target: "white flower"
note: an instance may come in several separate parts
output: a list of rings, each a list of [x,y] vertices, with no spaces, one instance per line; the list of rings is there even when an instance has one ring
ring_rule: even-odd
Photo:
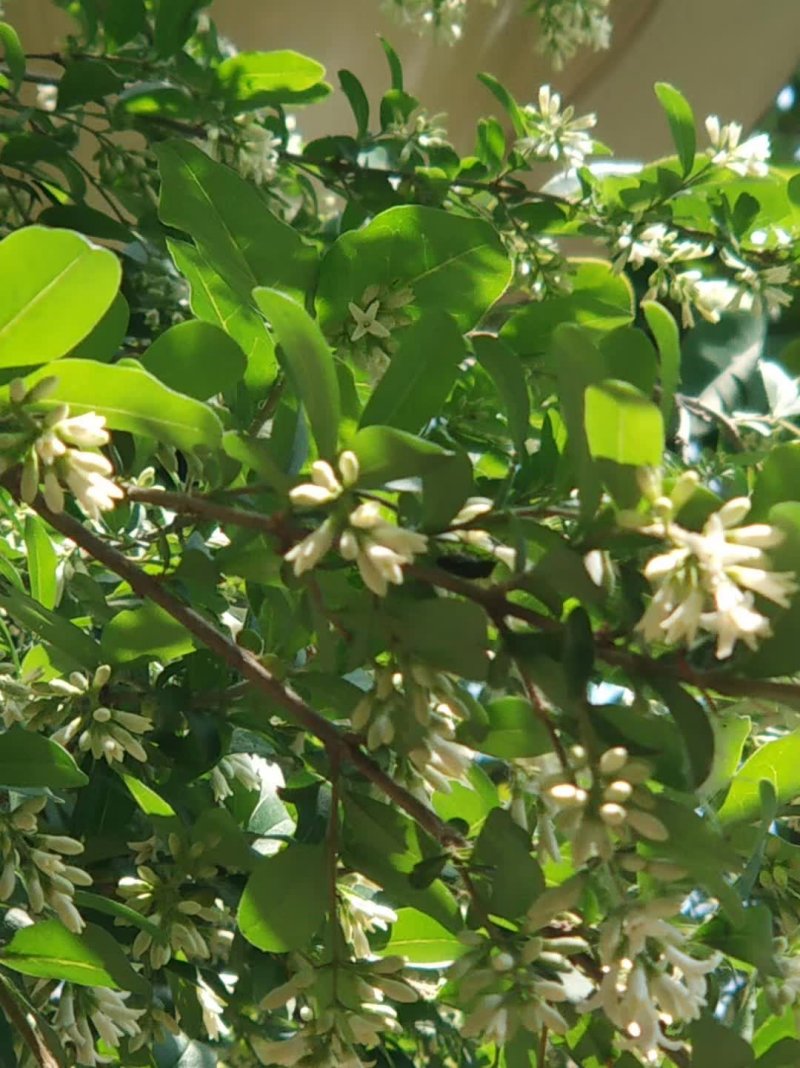
[[[285,559],[293,564],[294,575],[299,576],[307,571],[312,570],[327,553],[334,543],[336,530],[333,520],[329,517],[322,525],[303,539],[285,554]]]
[[[356,957],[364,959],[373,956],[368,937],[369,933],[376,930],[388,931],[389,926],[397,922],[397,913],[392,909],[375,901],[364,893],[376,894],[380,888],[370,883],[362,876],[351,875],[339,880],[340,904],[340,921],[345,939],[352,945]]]
[[[83,449],[100,447],[109,444],[110,436],[105,425],[105,417],[98,415],[94,412],[87,412],[80,416],[68,417],[59,421],[54,428],[54,433],[66,444]]]
[[[37,86],[36,95],[36,106],[42,110],[51,113],[55,111],[57,107],[58,95],[58,86],[42,84]]]
[[[712,162],[731,170],[742,177],[764,177],[769,173],[768,162],[770,155],[770,140],[767,134],[759,134],[741,143],[742,126],[737,123],[721,125],[718,116],[707,116],[705,124],[711,145],[709,152]]]
[[[196,988],[197,996],[201,1009],[203,1025],[209,1038],[214,1041],[229,1034],[229,1029],[222,1019],[222,1015],[225,1007],[223,1002],[201,977],[198,977],[198,983]]]
[[[517,140],[514,147],[524,157],[534,156],[539,159],[562,160],[570,167],[577,168],[583,165],[585,158],[594,151],[594,140],[585,132],[596,125],[596,116],[592,114],[574,119],[574,107],[568,106],[562,112],[560,95],[552,91],[548,84],[539,88],[538,105],[526,105],[523,110],[528,131],[525,136]]]

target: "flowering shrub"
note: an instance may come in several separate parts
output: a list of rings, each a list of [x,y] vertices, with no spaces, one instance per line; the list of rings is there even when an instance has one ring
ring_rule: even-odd
[[[10,25],[2,23],[0,318],[0,1057],[2,1068],[326,1066],[794,1068],[800,1061],[797,819],[800,685],[800,381],[797,377],[798,172],[770,164],[768,139],[711,116],[703,128],[676,87],[656,85],[676,154],[649,165],[595,168],[603,117],[581,116],[548,85],[517,102],[491,73],[473,152],[462,157],[404,84],[400,60],[387,44],[391,84],[374,113],[355,73],[339,72],[356,127],[304,145],[302,111],[333,92],[316,60],[290,52],[237,52],[196,4],[69,2],[76,24],[55,76],[40,74]],[[552,0],[531,5],[557,58],[608,38],[605,3]],[[464,3],[401,4],[456,38]],[[595,243],[596,258],[569,258],[573,237]]]

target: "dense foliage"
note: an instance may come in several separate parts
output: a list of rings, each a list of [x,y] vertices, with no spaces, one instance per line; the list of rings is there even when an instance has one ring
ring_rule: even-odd
[[[800,663],[800,344],[796,338],[800,175],[769,163],[769,140],[710,116],[703,127],[677,88],[656,85],[676,155],[621,172],[593,136],[595,116],[578,116],[546,85],[526,104],[485,73],[489,117],[478,119],[474,153],[461,157],[405,86],[400,59],[386,43],[389,88],[374,110],[353,72],[337,74],[353,110],[352,129],[303,144],[303,111],[332,92],[320,63],[291,51],[235,52],[194,0],[68,0],[76,32],[45,74],[5,22],[0,97],[0,645],[0,1066],[377,1066],[792,1068],[800,1062],[800,846],[798,842]]]

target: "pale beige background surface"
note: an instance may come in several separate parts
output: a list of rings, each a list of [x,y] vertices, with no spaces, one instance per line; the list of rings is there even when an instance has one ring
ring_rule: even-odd
[[[768,105],[800,59],[800,0],[612,0],[611,10],[615,25],[614,45],[609,53],[582,54],[558,74],[535,52],[535,21],[517,16],[522,0],[499,0],[495,9],[472,0],[474,9],[463,41],[455,47],[418,38],[379,12],[379,0],[217,0],[210,9],[222,29],[243,49],[297,48],[325,62],[333,85],[339,67],[350,67],[362,80],[375,101],[387,84],[387,73],[376,33],[388,35],[404,60],[409,90],[418,94],[431,112],[448,111],[450,130],[461,150],[469,150],[477,117],[497,109],[490,95],[473,79],[477,70],[487,70],[502,79],[522,100],[532,99],[540,82],[550,81],[583,111],[595,110],[601,119],[597,132],[622,157],[657,155],[669,149],[669,136],[651,90],[654,80],[672,81],[684,91],[701,117],[712,111],[751,126]],[[47,0],[5,0],[6,12],[20,29],[29,52],[55,48],[65,23]],[[351,123],[347,105],[338,91],[334,99],[299,116],[301,128],[308,138]]]

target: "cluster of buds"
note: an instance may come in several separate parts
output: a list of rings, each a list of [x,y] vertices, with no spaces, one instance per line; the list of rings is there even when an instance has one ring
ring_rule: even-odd
[[[374,900],[374,896],[381,889],[361,874],[353,873],[342,877],[337,881],[338,901],[338,916],[340,928],[345,941],[351,946],[356,959],[367,959],[372,957],[373,953],[368,936],[374,931],[378,930],[386,932],[397,920],[397,914],[393,909]]]
[[[382,1044],[387,1033],[400,1031],[395,1010],[386,998],[403,1004],[417,1001],[418,993],[403,977],[404,960],[397,956],[370,961],[332,962],[317,967],[306,958],[294,953],[288,960],[292,974],[288,981],[270,992],[259,1005],[263,1011],[274,1011],[285,1006],[291,1021],[283,1038],[274,1041],[250,1037],[251,1046],[260,1063],[267,1066],[297,1066],[301,1068],[367,1068],[356,1047],[374,1048]],[[329,970],[336,967],[336,984],[331,984]]]
[[[395,776],[408,781],[410,788],[425,798],[430,791],[450,792],[452,781],[464,781],[474,756],[472,751],[455,740],[458,723],[464,715],[457,690],[446,676],[418,663],[412,663],[402,672],[384,668],[376,669],[375,688],[360,700],[351,714],[352,730],[366,733],[367,747],[372,750],[391,745],[399,761]]]
[[[365,289],[359,302],[349,302],[348,307],[350,321],[345,325],[346,337],[354,355],[362,358],[372,378],[376,381],[385,370],[397,345],[392,336],[394,331],[409,324],[411,319],[403,309],[414,300],[414,291],[409,287],[389,288],[373,284]]]
[[[713,163],[726,168],[743,177],[765,177],[769,171],[768,163],[771,149],[769,136],[765,134],[757,135],[741,142],[742,128],[739,123],[721,124],[718,116],[707,116],[705,124],[711,146],[707,152]]]
[[[354,453],[345,450],[338,459],[338,476],[328,461],[316,461],[312,466],[312,482],[298,485],[290,491],[291,502],[299,507],[333,506],[332,512],[317,529],[300,541],[286,554],[285,559],[293,564],[294,574],[299,575],[314,568],[335,544],[344,559],[356,562],[364,584],[378,596],[386,596],[390,584],[400,585],[403,581],[403,566],[413,563],[415,555],[427,551],[427,539],[424,535],[399,527],[385,518],[379,504],[370,500],[353,507],[352,495],[345,492],[354,486],[359,476],[359,463]]]
[[[687,494],[694,489],[697,480],[688,474],[677,484],[670,497],[658,497],[652,502],[653,522],[640,527],[644,533],[662,538],[670,545],[667,551],[652,558],[645,567],[644,574],[654,588],[654,594],[637,628],[646,640],[691,645],[702,630],[715,636],[717,659],[731,656],[738,641],[743,641],[750,649],[757,649],[760,640],[771,635],[770,620],[755,608],[754,594],[783,608],[788,608],[798,587],[795,572],[774,572],[765,550],[780,545],[785,536],[777,527],[762,523],[740,526],[750,509],[750,499],[739,498],[728,501],[708,518],[701,532],[686,530],[671,518]]]
[[[0,901],[7,901],[14,892],[19,878],[25,888],[31,913],[38,914],[49,906],[69,930],[78,933],[86,924],[74,903],[75,886],[90,886],[93,879],[83,870],[67,862],[64,858],[75,857],[83,852],[82,844],[69,836],[48,834],[39,830],[38,815],[46,806],[46,797],[26,799],[10,811],[0,816]]]
[[[145,863],[138,867],[136,876],[125,876],[118,881],[118,893],[125,903],[160,928],[163,937],[157,940],[147,930],[140,930],[134,940],[132,950],[134,958],[148,957],[151,967],[156,970],[165,966],[175,953],[183,953],[189,960],[208,960],[212,957],[209,941],[214,928],[228,926],[230,917],[220,900],[209,901],[206,893],[199,888],[198,882],[214,878],[217,869],[203,858],[206,845],[200,841],[188,846],[175,834],[169,834],[168,841],[171,863],[167,862],[163,876]],[[212,927],[202,932],[197,921],[202,921]]]
[[[465,1036],[494,1042],[499,1046],[512,1040],[521,1027],[537,1035],[544,1027],[556,1034],[564,1034],[569,1026],[557,1006],[570,1001],[570,993],[564,981],[576,977],[577,973],[569,958],[571,954],[587,952],[589,946],[583,939],[568,936],[546,937],[527,930],[523,933],[506,935],[501,944],[479,931],[463,931],[459,938],[469,951],[459,958],[449,970],[448,977],[455,985],[457,1001],[466,1013],[461,1033]]]
[[[103,454],[95,450],[109,443],[110,437],[105,427],[105,418],[92,412],[70,417],[68,405],[60,404],[43,414],[35,408],[57,388],[58,378],[48,376],[27,390],[23,380],[15,379],[9,386],[10,409],[7,417],[13,424],[9,431],[0,435],[0,468],[4,469],[22,462],[20,497],[27,503],[33,503],[41,483],[45,502],[54,513],[64,511],[64,488],[71,492],[90,519],[98,520],[102,512],[113,508],[125,494],[109,477],[113,472],[112,465]]]
[[[238,781],[247,791],[255,791],[262,795],[264,791],[274,795],[276,791],[286,784],[280,766],[270,762],[260,755],[240,752],[226,754],[211,771],[210,778],[215,801],[220,803],[233,794],[232,781]]]
[[[510,569],[515,568],[516,554],[514,549],[501,543],[487,531],[473,527],[472,524],[481,516],[490,513],[494,507],[494,503],[490,498],[480,497],[469,497],[451,522],[449,531],[439,537],[443,541],[455,541],[472,548],[476,548],[494,557]]]
[[[538,105],[528,104],[521,110],[527,133],[515,142],[514,148],[522,157],[565,163],[568,168],[580,168],[594,149],[594,139],[586,132],[596,125],[596,117],[593,113],[577,118],[571,105],[561,110],[561,95],[552,91],[548,84],[539,88]]]
[[[626,748],[620,746],[609,749],[602,753],[595,767],[590,766],[581,747],[572,749],[574,777],[567,779],[561,766],[539,784],[545,800],[552,813],[554,826],[572,842],[572,861],[576,867],[584,866],[594,855],[605,861],[611,858],[618,842],[629,842],[637,836],[651,841],[664,842],[668,836],[667,828],[653,812],[655,800],[645,784],[652,775],[648,763],[630,757]]]
[[[719,952],[700,960],[686,952],[687,935],[666,920],[679,912],[680,902],[658,899],[645,905],[631,908],[621,916],[611,919],[600,929],[599,950],[604,973],[598,990],[580,1006],[583,1011],[602,1009],[608,1018],[623,1034],[625,1046],[639,1052],[648,1063],[660,1063],[662,1052],[682,1049],[682,1042],[665,1034],[665,1028],[678,1027],[699,1017],[706,1002],[708,974],[717,968],[722,958]]]
[[[108,764],[121,763],[127,755],[141,762],[146,762],[147,755],[140,738],[154,727],[151,720],[139,714],[107,707],[103,692],[111,677],[111,668],[107,665],[100,665],[91,678],[82,672],[72,672],[67,680],[58,678],[34,686],[27,704],[19,704],[16,718],[32,731],[55,727],[52,739],[69,749],[76,740],[79,752],[91,752],[95,759],[105,759]]]
[[[147,1010],[130,1008],[125,1002],[131,995],[103,987],[86,987],[65,983],[62,988],[53,1020],[53,1025],[63,1044],[74,1051],[74,1064],[92,1067],[108,1063],[108,1058],[96,1049],[97,1038],[109,1049],[118,1050],[122,1038],[126,1036],[135,1040],[140,1034],[139,1020]]]
[[[596,51],[608,49],[610,43],[612,26],[607,14],[609,0],[529,0],[529,9],[540,18],[540,32],[539,50],[549,55],[554,67],[558,70],[584,46]]]

